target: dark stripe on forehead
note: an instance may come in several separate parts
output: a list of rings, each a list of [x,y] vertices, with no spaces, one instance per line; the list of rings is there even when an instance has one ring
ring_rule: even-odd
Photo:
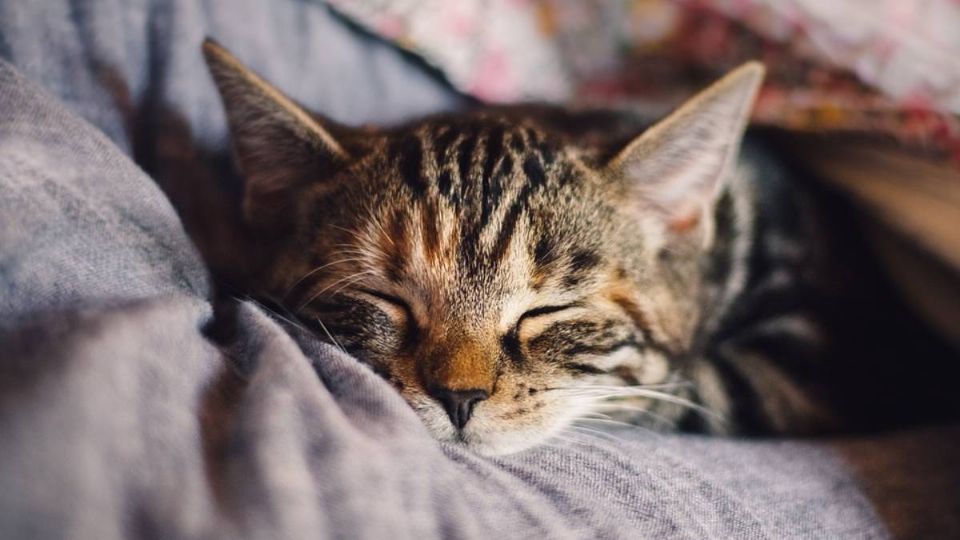
[[[459,134],[457,130],[450,126],[441,126],[436,134],[433,143],[433,147],[434,155],[438,165],[442,164],[448,160],[448,153],[451,146]]]
[[[493,177],[494,173],[494,168],[502,153],[503,128],[495,128],[486,136],[484,147],[484,157],[481,175],[481,181],[482,185],[480,205],[481,205],[481,212],[479,224],[479,228],[483,229],[486,225],[498,201],[492,194],[493,189],[492,184],[496,181]],[[496,191],[501,191],[498,187]]]
[[[504,153],[499,170],[498,175],[502,181],[508,179],[512,176],[514,165],[514,161],[512,156],[508,153]]]
[[[522,167],[528,181],[524,184],[513,203],[505,214],[500,233],[493,249],[492,255],[493,261],[500,261],[505,255],[521,215],[527,208],[529,200],[534,193],[545,186],[547,181],[546,174],[542,166],[534,156],[528,156],[524,161]]]
[[[458,163],[461,186],[462,191],[468,183],[469,176],[471,171],[474,154],[477,143],[477,136],[473,133],[465,133],[464,137],[459,146],[457,159]]]
[[[527,207],[529,199],[536,190],[539,185],[532,183],[527,183],[523,187],[517,197],[504,216],[500,232],[491,254],[492,261],[498,262],[502,260],[506,253],[512,239],[516,226],[521,214]]]
[[[484,160],[482,174],[484,179],[488,179],[493,175],[494,167],[497,161],[503,153],[503,143],[504,131],[502,127],[497,127],[487,135],[484,146]]]
[[[527,127],[524,131],[525,131],[527,138],[527,142],[530,147],[536,147],[540,144],[540,139],[539,135],[537,131],[531,127]]]
[[[550,144],[546,142],[538,145],[538,152],[542,161],[547,168],[556,161],[556,151]]]
[[[524,161],[522,167],[528,181],[528,186],[524,186],[527,187],[538,188],[546,183],[546,175],[542,165],[540,163],[535,156],[528,156]]]
[[[523,135],[519,132],[515,132],[510,134],[509,139],[509,145],[516,153],[521,154],[526,151],[526,146]]]
[[[501,160],[499,169],[493,173],[491,178],[489,194],[491,210],[499,207],[502,202],[506,186],[509,186],[513,175],[514,160],[509,153],[504,153]]]
[[[452,185],[452,176],[449,170],[445,168],[440,174],[437,181],[437,186],[439,191],[441,195],[445,197],[449,197],[451,193]]]
[[[399,170],[404,183],[410,188],[414,195],[419,197],[425,195],[427,188],[427,184],[423,174],[423,149],[421,140],[412,134],[399,139],[393,146],[392,151],[394,159],[398,161]]]
[[[421,209],[421,233],[425,254],[429,260],[436,261],[439,257],[439,251],[440,237],[437,212],[434,201],[428,200],[424,200]]]

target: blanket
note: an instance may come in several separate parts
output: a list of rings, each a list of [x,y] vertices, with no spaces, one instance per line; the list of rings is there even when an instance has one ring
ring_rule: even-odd
[[[306,104],[345,122],[392,121],[413,114],[457,106],[459,98],[407,57],[343,21],[316,1],[288,0],[130,2],[53,0],[45,2],[0,1],[0,346],[0,538],[771,538],[879,538],[960,534],[960,460],[952,449],[960,430],[946,426],[855,439],[820,441],[741,441],[579,427],[530,452],[485,458],[433,440],[398,394],[362,364],[244,299],[216,306],[227,325],[212,325],[211,279],[160,185],[203,181],[229,167],[225,123],[199,56],[199,42],[209,33]]]

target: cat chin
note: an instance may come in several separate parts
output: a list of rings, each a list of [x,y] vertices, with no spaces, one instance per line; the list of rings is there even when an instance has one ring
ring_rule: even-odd
[[[571,425],[586,410],[554,405],[547,414],[523,417],[507,424],[492,414],[485,414],[481,411],[471,420],[462,432],[455,430],[444,412],[438,405],[426,400],[417,400],[415,408],[422,422],[435,439],[466,448],[475,453],[486,456],[499,456],[520,452],[545,443]]]
[[[546,441],[549,437],[543,433],[534,433],[514,432],[512,433],[501,433],[457,441],[459,444],[480,455],[489,456],[499,456],[517,453],[534,447]]]
[[[544,444],[563,429],[565,424],[549,425],[511,429],[497,429],[489,430],[481,428],[468,426],[462,434],[455,432],[451,427],[439,431],[431,429],[437,439],[464,447],[477,454],[485,456],[499,456],[517,453]]]

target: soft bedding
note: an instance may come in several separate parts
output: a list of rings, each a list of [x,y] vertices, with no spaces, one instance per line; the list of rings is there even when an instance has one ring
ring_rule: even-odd
[[[950,450],[960,433],[949,426],[849,441],[738,441],[657,435],[637,430],[611,432],[573,431],[543,447],[508,457],[484,458],[433,440],[399,396],[363,365],[246,300],[219,306],[220,324],[211,325],[210,281],[174,210],[158,186],[202,181],[228,168],[224,121],[197,49],[204,34],[213,34],[302,101],[343,121],[394,120],[413,113],[455,106],[459,99],[392,49],[345,26],[319,3],[305,0],[127,3],[100,1],[0,2],[0,144],[0,538],[490,538],[877,538],[960,534],[960,459]]]

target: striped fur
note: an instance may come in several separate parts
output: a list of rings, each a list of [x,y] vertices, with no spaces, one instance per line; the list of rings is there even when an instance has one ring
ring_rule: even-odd
[[[253,238],[244,264],[250,269],[242,286],[252,294],[284,307],[321,337],[359,357],[395,386],[439,439],[457,441],[485,453],[513,452],[544,440],[586,417],[692,428],[722,433],[814,431],[838,425],[833,400],[817,385],[832,340],[817,311],[833,297],[819,294],[811,269],[819,258],[809,250],[812,216],[781,179],[764,177],[749,160],[733,163],[761,70],[751,65],[731,75],[649,130],[629,115],[579,113],[546,107],[486,107],[470,112],[425,118],[396,128],[348,129],[302,110],[211,42],[204,49],[226,105],[247,185],[243,211]],[[480,396],[465,412],[443,405],[452,394]]]

